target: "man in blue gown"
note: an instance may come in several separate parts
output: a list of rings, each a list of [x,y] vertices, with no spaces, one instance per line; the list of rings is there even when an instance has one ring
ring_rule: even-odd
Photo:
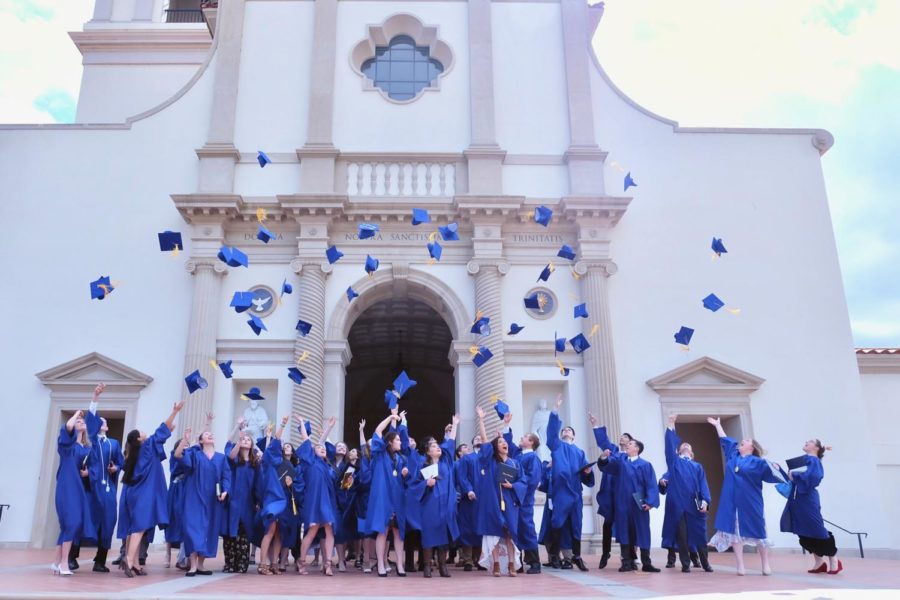
[[[538,549],[538,539],[534,524],[534,507],[535,493],[541,481],[542,475],[542,464],[539,456],[535,451],[540,445],[540,440],[536,433],[525,433],[517,446],[513,441],[513,436],[509,423],[513,415],[509,411],[503,419],[507,427],[504,437],[509,447],[509,456],[518,462],[522,469],[526,486],[525,496],[519,511],[518,531],[520,547],[525,553],[525,563],[530,564],[526,574],[538,574],[542,571]]]

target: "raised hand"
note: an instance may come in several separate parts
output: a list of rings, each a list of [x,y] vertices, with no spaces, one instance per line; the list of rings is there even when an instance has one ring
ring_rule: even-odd
[[[192,433],[192,427],[189,426],[185,428],[183,437],[185,442],[185,443],[189,443],[190,438]]]
[[[392,416],[397,416],[399,410],[399,406],[398,404],[391,408],[390,411]]]
[[[484,419],[484,411],[482,407],[478,406],[476,406],[475,411],[478,418],[482,420]]]
[[[611,453],[612,452],[608,449],[604,449],[600,454],[601,459],[606,460],[608,459]]]
[[[77,410],[74,416],[76,420],[79,419],[83,419],[84,417],[84,411],[82,410]]]
[[[513,416],[511,412],[507,412],[503,419],[504,424],[508,425],[511,421]]]
[[[303,418],[299,415],[293,414],[292,417],[295,423],[302,426],[304,422]]]
[[[286,426],[289,421],[290,417],[288,416],[283,416],[281,420],[281,424],[282,428]]]
[[[458,414],[454,414],[452,417],[451,421],[452,425],[457,425],[460,423],[460,419]]]
[[[707,417],[707,422],[715,427],[720,427],[721,425],[721,418]]]
[[[336,417],[332,416],[327,421],[327,425],[329,428],[333,428],[335,426],[336,422]]]
[[[598,427],[599,423],[598,419],[590,412],[588,414],[590,424],[591,424],[592,428],[594,428]]]
[[[364,431],[365,425],[366,425],[366,421],[365,419],[361,419],[359,423],[359,430],[360,432]]]
[[[95,387],[94,392],[94,399],[96,402],[96,400],[102,393],[105,389],[105,383],[101,382]]]
[[[184,407],[185,403],[185,401],[179,401],[181,402],[176,402],[173,406],[173,410],[171,411],[175,414],[179,413]]]
[[[239,430],[243,430],[246,427],[247,423],[243,416],[242,416],[237,419],[237,426]]]
[[[678,415],[676,414],[670,414],[668,417],[668,424],[673,428],[677,420]]]
[[[207,423],[211,423],[214,419],[215,417],[214,412],[210,411],[206,413],[206,415]]]
[[[401,421],[406,420],[407,416],[407,411],[404,410],[399,413],[399,417]]]
[[[556,398],[555,404],[557,412],[563,403],[563,394],[559,393]]]

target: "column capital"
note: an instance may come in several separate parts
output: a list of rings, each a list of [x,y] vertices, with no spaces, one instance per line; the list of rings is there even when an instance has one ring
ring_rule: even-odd
[[[294,273],[299,275],[304,273],[314,273],[318,271],[327,276],[329,274],[333,272],[333,266],[325,261],[313,260],[306,258],[298,257],[291,260],[290,267],[294,272]]]
[[[194,275],[198,270],[208,269],[212,270],[215,274],[224,276],[228,273],[228,268],[226,264],[215,258],[192,258],[185,263],[185,268],[188,273]]]
[[[495,268],[500,275],[506,275],[509,271],[510,266],[507,261],[500,259],[484,259],[474,258],[467,263],[467,272],[471,275],[476,275],[482,271],[482,269],[486,270]]]
[[[610,260],[604,260],[602,261],[580,261],[576,262],[574,269],[577,274],[582,276],[588,273],[598,273],[608,278],[618,272],[618,267],[616,263]]]

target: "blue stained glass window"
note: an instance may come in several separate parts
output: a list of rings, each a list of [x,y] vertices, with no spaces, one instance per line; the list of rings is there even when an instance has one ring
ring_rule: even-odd
[[[440,62],[430,57],[429,48],[416,46],[414,41],[410,36],[401,35],[393,37],[387,46],[376,47],[375,57],[364,62],[361,69],[362,73],[374,82],[375,86],[385,91],[390,98],[397,100],[408,100],[414,98],[423,88],[428,87],[445,69]]]

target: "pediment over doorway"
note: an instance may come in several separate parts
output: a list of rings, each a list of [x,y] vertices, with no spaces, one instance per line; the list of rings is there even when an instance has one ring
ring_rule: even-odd
[[[668,393],[687,392],[696,394],[704,392],[718,394],[735,394],[746,395],[755,391],[764,383],[765,379],[709,357],[703,357],[646,381],[646,384],[662,395]]]
[[[93,352],[35,374],[37,378],[45,385],[53,389],[73,389],[82,388],[86,386],[91,388],[101,381],[112,387],[129,386],[146,387],[154,378],[97,352]]]

